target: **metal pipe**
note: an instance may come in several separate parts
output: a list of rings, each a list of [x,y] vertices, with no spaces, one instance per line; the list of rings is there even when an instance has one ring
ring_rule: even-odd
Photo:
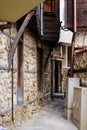
[[[75,40],[77,29],[77,17],[76,4],[76,0],[74,0],[74,22],[73,20],[74,24],[74,32],[72,41],[72,45],[71,56],[71,64],[70,68],[71,66],[70,73],[70,77],[73,77],[73,69],[74,55],[74,50],[75,44]]]
[[[41,18],[40,16],[41,20],[40,18],[41,24],[41,36],[45,35],[43,33],[43,7],[44,9],[43,3],[41,3],[40,8],[40,14]]]
[[[74,55],[84,52],[86,52],[87,50],[87,48],[85,48],[75,51]]]
[[[77,32],[77,13],[76,9],[77,3],[76,5],[76,0],[74,0],[74,32]]]

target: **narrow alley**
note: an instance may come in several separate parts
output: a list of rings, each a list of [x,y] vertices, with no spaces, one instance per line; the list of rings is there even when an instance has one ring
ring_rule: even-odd
[[[63,100],[59,99],[56,99],[52,101],[52,102],[41,109],[40,112],[37,113],[32,116],[32,118],[25,123],[20,127],[18,128],[14,128],[17,130],[77,130],[77,129],[72,122],[65,119],[64,118],[64,111]]]
[[[1,0],[0,3],[0,130],[87,130],[87,0],[30,0]]]

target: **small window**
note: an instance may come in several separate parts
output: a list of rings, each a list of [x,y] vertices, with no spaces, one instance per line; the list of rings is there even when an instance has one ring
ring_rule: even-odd
[[[55,3],[54,5],[54,0],[46,0],[44,3],[44,12],[54,12],[55,6],[54,8]]]

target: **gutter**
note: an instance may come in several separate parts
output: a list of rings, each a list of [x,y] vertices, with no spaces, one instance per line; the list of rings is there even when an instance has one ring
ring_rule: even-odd
[[[74,55],[74,50],[75,44],[75,40],[77,29],[77,17],[76,4],[76,0],[74,0],[74,22],[73,20],[74,26],[74,32],[71,46],[71,60],[70,73],[70,77],[73,77],[73,69]]]

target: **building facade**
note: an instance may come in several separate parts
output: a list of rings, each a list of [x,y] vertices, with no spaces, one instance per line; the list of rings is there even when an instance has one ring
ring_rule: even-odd
[[[12,103],[13,105],[13,114],[14,122],[18,125],[26,119],[29,118],[32,114],[33,113],[39,110],[43,105],[45,97],[48,97],[48,101],[50,99],[51,81],[51,68],[50,59],[46,57],[48,57],[49,47],[45,45],[45,46],[42,44],[41,43],[35,35],[26,28],[26,29],[22,37],[23,37],[23,43],[20,43],[23,45],[18,45],[22,47],[21,48],[17,48],[13,59],[13,74],[12,71],[8,72],[8,55],[11,45],[10,41],[12,41],[13,40],[4,35],[0,31],[0,80],[0,125],[6,125],[7,123],[9,126],[12,120]],[[4,30],[4,33],[11,35],[14,39],[17,33],[17,29],[15,24],[13,24],[11,29],[8,29]],[[20,56],[17,55],[20,53]],[[12,87],[13,85],[13,89]],[[13,92],[13,96],[12,94]]]

